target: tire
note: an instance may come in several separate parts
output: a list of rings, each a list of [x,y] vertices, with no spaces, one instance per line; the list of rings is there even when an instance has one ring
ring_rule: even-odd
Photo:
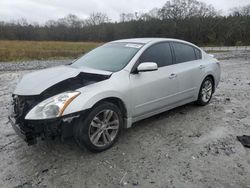
[[[102,102],[94,107],[87,113],[86,113],[75,122],[74,129],[74,137],[76,141],[81,148],[85,147],[92,152],[101,152],[108,149],[113,146],[113,145],[117,140],[120,134],[121,130],[123,126],[123,118],[122,114],[120,110],[117,106],[112,103],[108,102]]]
[[[207,105],[210,101],[212,97],[213,93],[214,83],[212,78],[210,77],[206,77],[203,81],[201,85],[198,97],[198,100],[196,102],[198,105],[203,106]]]

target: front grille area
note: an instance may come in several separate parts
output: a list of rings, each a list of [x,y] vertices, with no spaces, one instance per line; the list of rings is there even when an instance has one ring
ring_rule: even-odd
[[[38,101],[37,98],[33,96],[23,96],[13,95],[13,109],[12,113],[14,113],[11,115],[15,120],[16,127],[17,125],[21,131],[21,134],[24,135],[24,140],[29,144],[27,145],[32,145],[36,143],[36,133],[34,128],[25,121],[25,117],[30,110],[36,105],[39,103],[39,99]]]
[[[14,115],[13,117],[15,118],[17,125],[18,123],[20,127],[24,126],[24,121],[25,117],[30,110],[37,104],[40,102],[37,99],[36,101],[36,97],[32,96],[23,96],[13,95],[13,99]]]

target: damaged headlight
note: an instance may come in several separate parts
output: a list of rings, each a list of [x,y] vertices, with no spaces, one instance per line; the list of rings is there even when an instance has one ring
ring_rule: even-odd
[[[75,91],[69,91],[67,92],[66,92],[56,95],[45,100],[40,103],[33,108],[31,110],[26,116],[25,119],[31,120],[48,119],[62,116],[63,113],[66,108],[80,93],[81,92]]]

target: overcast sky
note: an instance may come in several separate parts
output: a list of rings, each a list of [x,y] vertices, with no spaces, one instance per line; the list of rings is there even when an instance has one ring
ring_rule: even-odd
[[[55,19],[63,17],[70,13],[74,14],[82,18],[87,18],[90,13],[95,12],[101,12],[105,13],[113,20],[119,20],[119,15],[124,12],[126,13],[135,12],[146,12],[156,7],[158,8],[163,6],[166,0],[0,0],[0,20],[8,21],[23,18],[27,19],[30,22],[36,22],[43,23],[50,19]],[[250,4],[250,0],[203,0],[203,2],[214,5],[215,8],[221,10],[223,14],[227,14],[229,9],[236,6],[243,6],[247,4]]]

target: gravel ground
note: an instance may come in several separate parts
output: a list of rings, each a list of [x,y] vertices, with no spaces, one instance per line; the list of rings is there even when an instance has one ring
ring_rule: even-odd
[[[0,125],[1,129],[0,136],[0,187],[80,187],[168,187],[250,187],[250,149],[244,148],[236,139],[237,135],[250,134],[250,57],[249,52],[230,52],[216,55],[221,58],[222,74],[222,80],[210,104],[204,107],[198,107],[193,104],[189,104],[136,123],[132,128],[124,130],[118,142],[109,150],[98,154],[94,154],[79,149],[73,140],[68,140],[64,142],[56,141],[41,142],[34,146],[29,147],[15,134],[7,118],[11,93],[19,79],[22,75],[35,69],[62,64],[66,64],[70,61],[61,61],[45,62],[39,61],[18,63],[0,63]]]

